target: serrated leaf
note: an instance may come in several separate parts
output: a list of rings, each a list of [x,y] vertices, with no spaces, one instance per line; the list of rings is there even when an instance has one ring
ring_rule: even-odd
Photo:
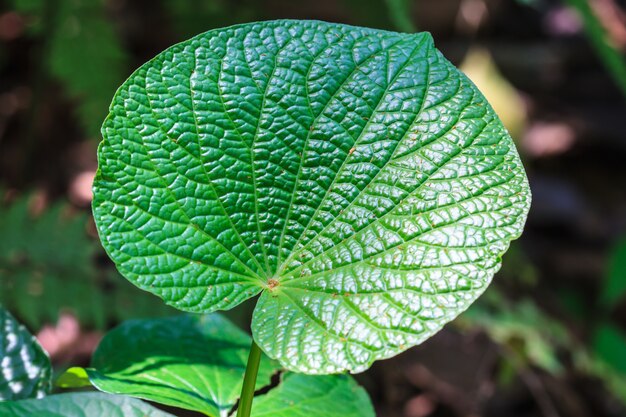
[[[318,417],[374,417],[375,413],[367,393],[349,375],[315,376],[290,373],[284,376],[279,386],[271,390],[266,394],[254,398],[251,415],[258,417],[266,416],[279,417],[292,417],[297,416]]]
[[[99,169],[94,186],[94,212],[100,237],[121,273],[141,288],[153,292],[178,309],[201,312],[230,308],[261,292],[253,317],[253,336],[264,351],[290,369],[313,374],[365,370],[374,360],[392,356],[428,338],[472,303],[487,287],[510,241],[520,236],[530,203],[530,194],[524,170],[510,137],[477,88],[436,50],[429,34],[404,34],[312,21],[275,21],[241,25],[205,33],[168,49],[135,72],[116,94],[103,129],[104,140],[99,149]]]
[[[126,322],[109,333],[103,338],[92,359],[92,368],[86,370],[93,385],[103,391],[115,394],[123,394],[177,407],[198,411],[217,417],[226,416],[239,397],[251,342],[250,337],[227,320],[217,314],[207,316],[183,316],[149,320],[135,320]],[[271,376],[277,369],[276,365],[264,358],[260,366],[257,382],[259,388],[269,383]]]
[[[157,409],[137,399],[100,393],[67,393],[65,394],[53,395],[42,399],[34,400],[11,401],[0,403],[0,415],[14,417],[31,417],[35,416],[48,417],[95,417],[99,416],[114,417],[174,417],[173,415]]]
[[[478,86],[483,94],[489,101],[492,106],[507,129],[514,139],[521,138],[525,128],[527,116],[526,106],[523,98],[513,85],[505,78],[499,70],[490,52],[486,49],[478,47],[473,47],[467,51],[463,61],[460,65],[460,69],[471,79],[474,84]]]
[[[6,309],[0,307],[0,401],[8,401],[43,397],[51,390],[51,366],[49,357],[37,341],[24,326],[18,323]]]

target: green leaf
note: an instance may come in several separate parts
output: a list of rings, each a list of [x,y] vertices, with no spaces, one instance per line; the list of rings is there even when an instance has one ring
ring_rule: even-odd
[[[94,186],[94,213],[101,240],[121,273],[138,286],[152,292],[179,309],[201,313],[230,308],[262,292],[252,322],[253,336],[262,349],[289,369],[310,374],[364,371],[374,360],[389,357],[427,339],[466,308],[486,289],[510,242],[521,234],[530,202],[530,193],[523,167],[510,136],[477,88],[436,50],[428,33],[405,34],[312,21],[274,21],[242,25],[211,31],[170,48],[137,70],[117,92],[103,127],[104,140],[99,147],[99,169]]]
[[[385,0],[388,8],[390,18],[393,22],[395,27],[399,30],[405,32],[416,32],[417,30],[416,24],[412,20],[412,7],[414,3],[410,0]]]
[[[92,385],[89,379],[87,372],[84,368],[78,367],[72,367],[68,369],[56,380],[55,385],[61,388],[67,388],[65,389],[76,388],[91,387]]]
[[[279,417],[308,416],[313,417],[374,417],[375,413],[367,393],[349,375],[313,376],[289,373],[284,376],[281,384],[264,395],[254,398],[251,415],[258,417],[266,416]]]
[[[93,386],[105,392],[128,395],[182,408],[200,411],[211,416],[227,416],[239,396],[251,341],[250,337],[223,317],[215,314],[208,316],[183,316],[151,320],[135,320],[126,322],[109,333],[103,338],[92,359],[92,369],[86,369]],[[265,358],[261,363],[257,383],[259,388],[269,383],[271,375],[277,370],[276,366]]]
[[[527,107],[522,96],[511,82],[502,74],[488,49],[477,47],[472,47],[466,53],[460,68],[481,91],[488,100],[511,135],[515,139],[521,138],[525,130],[527,115]]]
[[[39,400],[26,400],[0,403],[0,415],[15,417],[31,417],[35,416],[48,417],[94,417],[98,416],[115,417],[174,417],[173,415],[159,410],[137,399],[100,393],[67,393],[47,397]]]
[[[615,83],[621,90],[623,95],[626,96],[626,61],[619,46],[617,46],[606,29],[589,2],[585,0],[566,0],[565,4],[568,4],[577,11],[583,23],[589,41],[595,50],[596,53],[613,79]]]
[[[51,390],[51,366],[49,357],[36,340],[23,325],[19,324],[8,311],[0,306],[0,401],[4,401],[43,397]]]
[[[605,362],[610,365],[612,369],[626,376],[626,357],[624,354],[626,351],[626,336],[621,329],[613,325],[607,323],[599,326],[594,335],[592,343],[594,354]]]

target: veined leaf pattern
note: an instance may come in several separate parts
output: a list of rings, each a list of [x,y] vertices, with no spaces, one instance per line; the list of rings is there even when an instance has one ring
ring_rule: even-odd
[[[531,199],[526,176],[513,142],[488,103],[472,83],[436,50],[429,33],[405,34],[321,22],[285,20],[247,24],[210,31],[168,49],[136,71],[116,94],[103,127],[104,140],[99,149],[99,168],[94,187],[94,213],[102,242],[122,274],[141,288],[153,292],[178,309],[200,312],[228,309],[261,292],[252,323],[253,336],[265,352],[291,370],[310,373],[358,372],[368,368],[374,360],[392,356],[428,338],[470,305],[483,292],[498,269],[509,242],[521,234]]]

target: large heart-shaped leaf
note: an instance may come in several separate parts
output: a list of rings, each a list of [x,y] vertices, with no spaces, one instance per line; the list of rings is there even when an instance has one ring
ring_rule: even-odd
[[[110,393],[128,395],[182,408],[199,411],[214,417],[226,416],[239,397],[249,349],[251,342],[250,337],[227,320],[216,314],[208,316],[185,316],[148,320],[135,320],[126,322],[110,332],[103,338],[92,359],[92,368],[87,370],[90,381],[100,390]],[[277,366],[265,358],[261,361],[257,383],[258,388],[269,384],[271,375],[277,371]]]
[[[14,417],[32,417],[36,416],[47,417],[174,417],[173,415],[157,409],[137,399],[100,393],[68,393],[66,394],[53,395],[42,399],[34,399],[18,401],[9,401],[0,403],[0,415]]]
[[[266,416],[277,417],[292,417],[297,416],[318,417],[374,417],[375,413],[367,393],[349,375],[315,376],[290,373],[284,376],[281,384],[264,395],[254,398],[251,415],[258,417]]]
[[[311,21],[276,21],[241,25],[205,33],[168,49],[135,72],[116,94],[103,129],[104,140],[99,149],[99,169],[94,186],[94,214],[103,244],[123,275],[140,287],[154,293],[179,309],[201,312],[230,308],[262,292],[253,317],[253,336],[266,353],[294,371],[317,373],[364,370],[376,359],[392,356],[428,338],[462,311],[486,289],[510,241],[520,235],[530,203],[530,194],[524,170],[510,136],[476,87],[437,51],[429,34],[404,34]]]
[[[0,401],[17,400],[31,398],[40,398],[46,395],[51,389],[51,366],[49,357],[36,340],[23,325],[19,324],[6,309],[0,307]]]

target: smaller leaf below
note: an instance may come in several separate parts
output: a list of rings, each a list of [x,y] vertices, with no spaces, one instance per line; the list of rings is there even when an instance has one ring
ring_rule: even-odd
[[[0,416],[31,417],[35,416],[48,417],[151,417],[174,417],[173,415],[159,410],[139,400],[131,398],[100,393],[69,393],[50,396],[37,401],[33,399],[0,403]]]
[[[80,367],[72,367],[66,371],[56,380],[55,385],[61,388],[70,389],[76,388],[91,387],[92,385],[90,381],[87,373],[85,369]]]
[[[270,416],[275,417],[295,417],[299,416],[310,417],[374,417],[375,415],[370,399],[364,389],[358,385],[354,379],[348,375],[316,376],[289,373],[284,376],[280,385],[266,394],[258,397],[254,400],[251,414],[256,417]]]
[[[93,355],[92,366],[87,372],[93,385],[101,391],[116,394],[123,394],[173,406],[202,412],[210,416],[226,416],[239,397],[252,338],[220,315],[214,314],[207,316],[181,316],[159,319],[127,321],[106,335]],[[257,383],[258,388],[269,384],[271,376],[278,367],[264,357],[261,362]]]

